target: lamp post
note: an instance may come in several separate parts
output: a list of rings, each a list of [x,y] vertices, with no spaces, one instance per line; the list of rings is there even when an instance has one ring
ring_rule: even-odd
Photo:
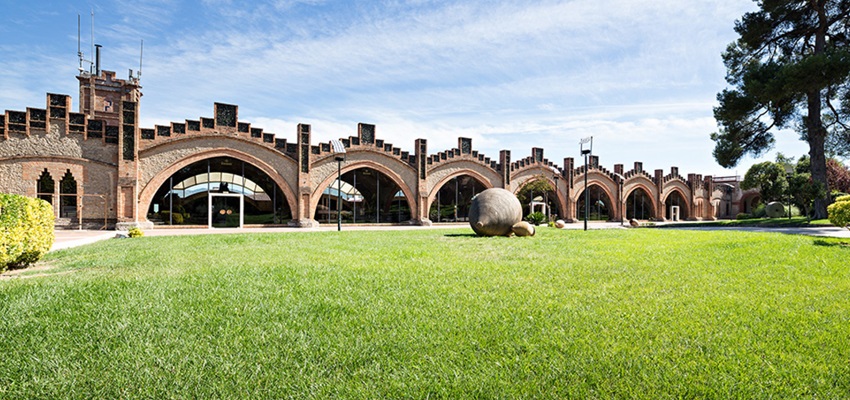
[[[584,162],[585,166],[584,171],[584,204],[585,208],[584,223],[584,229],[586,232],[588,228],[589,210],[589,206],[588,202],[589,198],[588,187],[588,157],[592,152],[592,143],[593,137],[589,136],[580,140],[580,145],[581,153],[584,157]],[[584,150],[584,145],[589,143],[589,148]]]
[[[790,164],[785,164],[784,167],[786,174],[788,186],[788,219],[791,220],[791,205],[792,199],[791,192],[792,194],[791,187],[791,180],[793,176],[794,171],[794,167]]]
[[[337,196],[337,217],[338,231],[341,231],[341,206],[342,202],[341,185],[341,163],[345,160],[345,156],[346,150],[344,144],[339,140],[331,140],[331,144],[333,151],[335,155],[335,159],[338,163]]]

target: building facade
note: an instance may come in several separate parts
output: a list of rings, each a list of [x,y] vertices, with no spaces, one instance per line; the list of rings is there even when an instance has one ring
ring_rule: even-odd
[[[751,208],[758,195],[740,191],[737,178],[715,178],[692,173],[682,176],[677,169],[646,171],[638,161],[628,170],[616,163],[611,171],[600,165],[598,156],[591,156],[587,170],[582,159],[564,158],[559,166],[545,157],[543,148],[532,148],[529,156],[516,157],[507,149],[492,158],[476,151],[470,138],[459,138],[455,148],[429,153],[427,138],[415,140],[412,151],[401,149],[378,136],[376,125],[358,123],[355,134],[340,140],[346,149],[342,162],[330,143],[313,143],[310,125],[298,124],[292,142],[239,119],[238,106],[215,102],[212,117],[189,118],[150,128],[138,126],[141,95],[138,79],[118,80],[114,72],[98,70],[80,75],[80,108],[74,113],[70,96],[47,93],[45,107],[0,113],[0,192],[39,197],[53,204],[58,226],[121,227],[137,225],[229,227],[251,225],[286,225],[304,227],[336,222],[340,217],[347,223],[380,223],[427,224],[465,221],[472,196],[490,187],[504,188],[527,198],[524,213],[543,210],[552,217],[572,221],[582,220],[587,205],[591,219],[613,221],[635,218],[642,220],[707,220],[732,217]],[[548,183],[542,193],[524,191],[528,184],[540,181]]]

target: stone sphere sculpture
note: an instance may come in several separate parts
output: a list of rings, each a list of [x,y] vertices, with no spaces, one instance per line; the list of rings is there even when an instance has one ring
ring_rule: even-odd
[[[780,202],[769,202],[765,208],[765,212],[768,217],[773,218],[781,218],[787,216],[786,207]]]
[[[514,194],[507,190],[499,188],[491,188],[484,191],[473,197],[469,213],[469,220],[471,228],[480,236],[510,236],[512,233],[512,227],[522,219],[522,207],[518,199]]]
[[[564,229],[566,226],[566,224],[564,220],[560,220],[560,219],[556,221],[555,222],[555,227],[559,229]]]

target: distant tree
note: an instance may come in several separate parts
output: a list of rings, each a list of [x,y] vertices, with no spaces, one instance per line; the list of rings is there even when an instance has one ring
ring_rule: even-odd
[[[845,193],[850,193],[850,168],[833,158],[827,159],[827,178],[830,188],[834,191]]]
[[[736,165],[746,153],[758,157],[774,145],[774,130],[794,128],[809,145],[810,171],[812,178],[827,188],[825,145],[828,136],[839,141],[850,139],[846,134],[850,117],[850,13],[850,0],[758,0],[759,10],[744,15],[734,26],[740,38],[728,46],[722,57],[727,68],[727,82],[734,87],[717,94],[719,104],[713,111],[720,130],[710,136],[715,142],[714,157],[720,165],[728,168]],[[828,197],[824,196],[814,202],[815,218],[825,218]]]
[[[825,193],[824,186],[820,183],[813,180],[807,171],[802,173],[795,173],[790,179],[788,183],[788,194],[794,204],[798,206],[809,219],[812,215],[812,207],[815,199],[822,197]]]
[[[767,202],[774,201],[780,201],[787,196],[788,184],[785,170],[781,164],[768,161],[752,165],[746,173],[743,181],[741,182],[740,187],[745,190],[757,189],[763,201]]]

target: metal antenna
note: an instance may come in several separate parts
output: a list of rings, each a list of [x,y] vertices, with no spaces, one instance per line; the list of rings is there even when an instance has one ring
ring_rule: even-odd
[[[78,14],[78,56],[79,62],[78,73],[82,75],[83,69],[83,55],[81,51],[81,17],[79,13]]]
[[[142,75],[142,70],[143,50],[143,43],[144,43],[143,39],[141,39],[140,48],[140,61],[137,79],[140,80],[140,79]]]
[[[89,54],[94,54],[94,13],[92,8],[91,11],[91,44],[90,42],[91,48],[91,53]],[[91,64],[90,67],[90,73],[92,73],[93,64]]]

